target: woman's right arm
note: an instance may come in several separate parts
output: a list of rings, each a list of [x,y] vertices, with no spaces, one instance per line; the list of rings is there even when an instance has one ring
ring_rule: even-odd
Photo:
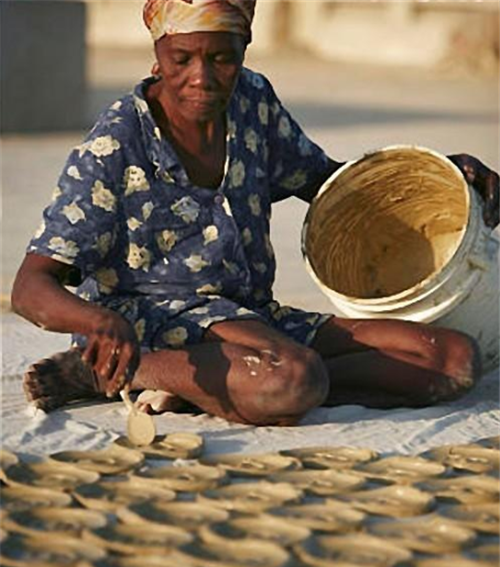
[[[27,254],[17,274],[12,291],[12,306],[15,312],[43,329],[63,333],[78,333],[87,337],[87,346],[81,358],[93,367],[101,386],[109,397],[113,397],[131,380],[140,360],[140,350],[134,329],[126,320],[117,313],[79,298],[65,288],[64,284],[75,268],[51,258],[33,254]]]

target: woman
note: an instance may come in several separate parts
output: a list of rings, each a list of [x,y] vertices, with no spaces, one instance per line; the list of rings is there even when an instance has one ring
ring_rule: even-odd
[[[83,144],[72,152],[41,227],[31,242],[15,282],[12,299],[15,311],[45,329],[73,334],[75,348],[34,365],[25,376],[25,393],[37,406],[48,411],[76,398],[115,397],[126,385],[136,391],[160,391],[161,409],[171,409],[184,400],[211,414],[246,423],[291,425],[316,405],[349,402],[388,407],[395,405],[417,406],[454,398],[471,388],[481,372],[472,340],[457,332],[400,321],[355,321],[280,306],[272,297],[275,262],[269,238],[270,204],[292,195],[310,201],[324,181],[341,165],[327,157],[301,130],[280,103],[267,79],[242,67],[246,48],[250,40],[255,0],[149,0],[143,16],[155,42],[158,76],[146,80],[103,113]],[[490,225],[497,223],[498,177],[473,158],[458,155],[455,160],[486,198],[485,218]],[[78,285],[77,297],[64,288],[64,284]]]

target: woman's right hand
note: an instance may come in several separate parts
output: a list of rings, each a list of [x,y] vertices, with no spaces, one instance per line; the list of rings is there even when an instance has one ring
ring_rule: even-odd
[[[86,333],[87,339],[87,345],[82,355],[82,360],[91,366],[97,378],[99,390],[106,393],[108,398],[116,397],[126,384],[130,383],[139,365],[140,359],[140,347],[134,329],[122,316],[115,312],[106,310],[103,314],[97,317],[95,325]]]

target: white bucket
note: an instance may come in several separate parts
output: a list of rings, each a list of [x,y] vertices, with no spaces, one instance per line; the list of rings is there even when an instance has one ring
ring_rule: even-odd
[[[334,314],[350,318],[394,318],[434,324],[463,331],[476,339],[481,350],[485,371],[499,365],[498,241],[482,220],[482,209],[480,200],[473,188],[469,187],[459,169],[447,158],[426,148],[411,146],[391,146],[369,154],[356,161],[349,162],[335,172],[323,186],[309,208],[302,231],[302,249],[309,273],[334,306]]]

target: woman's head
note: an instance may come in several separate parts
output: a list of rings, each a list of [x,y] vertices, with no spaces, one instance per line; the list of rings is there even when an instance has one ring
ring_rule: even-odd
[[[144,10],[144,20],[155,40],[155,51],[157,59],[157,68],[161,77],[163,101],[177,114],[183,115],[185,119],[199,121],[210,120],[225,110],[233,91],[242,66],[246,47],[251,37],[251,26],[256,0],[147,0]]]
[[[247,45],[251,39],[251,26],[255,9],[256,0],[147,0],[143,12],[144,21],[149,30],[154,41],[158,40],[165,35],[187,34],[195,32],[221,32],[234,33],[244,37]]]

